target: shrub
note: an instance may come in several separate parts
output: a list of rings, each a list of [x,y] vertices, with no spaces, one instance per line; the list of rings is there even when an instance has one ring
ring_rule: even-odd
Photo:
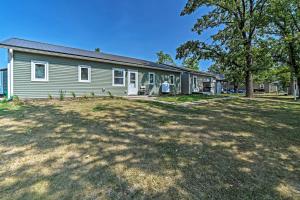
[[[95,93],[93,92],[90,93],[91,97],[95,97]]]
[[[16,95],[14,95],[12,99],[12,100],[14,104],[18,105],[22,104],[22,103],[18,96]]]
[[[51,94],[48,94],[48,97],[51,101],[53,98]]]
[[[62,101],[63,101],[65,97],[66,91],[60,90],[59,91],[59,100]]]
[[[75,98],[76,98],[76,96],[75,92],[71,92],[72,97]]]

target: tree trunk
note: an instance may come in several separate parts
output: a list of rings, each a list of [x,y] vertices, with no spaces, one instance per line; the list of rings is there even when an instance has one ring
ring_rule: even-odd
[[[252,48],[251,39],[250,39],[246,42],[245,46],[246,52],[246,72],[245,77],[246,93],[246,97],[251,98],[255,97],[254,96],[254,93],[253,88],[254,90],[253,83],[253,79],[252,70],[251,72],[253,65],[253,59],[251,49]]]
[[[294,95],[294,78],[293,73],[291,73],[290,82],[288,89],[288,95]]]
[[[298,75],[297,80],[297,85],[298,87],[296,93],[298,96],[299,99],[300,97],[300,78]]]
[[[234,82],[234,93],[238,93],[238,83],[236,82]]]
[[[299,90],[300,71],[300,68],[296,61],[297,60],[296,55],[296,51],[294,45],[295,44],[291,42],[288,44],[289,54],[289,63],[291,70],[291,85],[290,90],[291,88],[291,93],[293,96],[295,91],[294,88],[294,76],[298,77],[297,78],[298,90]],[[296,93],[297,95],[297,92]]]
[[[246,97],[251,98],[255,97],[254,96],[253,89],[253,78],[252,73],[248,70],[246,73],[246,81],[245,79],[246,85]]]

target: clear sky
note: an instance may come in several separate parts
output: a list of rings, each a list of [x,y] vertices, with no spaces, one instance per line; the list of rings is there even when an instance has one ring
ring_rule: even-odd
[[[207,10],[203,9],[189,16],[180,16],[180,13],[184,6],[187,0],[80,0],[35,0],[27,0],[25,1],[13,0],[8,1],[1,1],[0,16],[0,23],[1,27],[0,36],[1,41],[10,37],[14,37],[50,43],[91,50],[99,47],[102,52],[156,61],[156,52],[161,50],[175,57],[176,53],[176,48],[186,41],[192,39],[200,39],[205,40],[209,39],[209,32],[200,38],[197,34],[192,32],[191,29],[197,18]],[[0,67],[5,66],[7,62],[6,51],[1,48],[0,55]],[[200,66],[201,70],[206,70],[210,63],[209,61],[201,61]],[[181,61],[176,61],[180,64]]]

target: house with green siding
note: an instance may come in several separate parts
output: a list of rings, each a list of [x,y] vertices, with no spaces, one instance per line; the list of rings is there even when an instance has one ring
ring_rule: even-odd
[[[57,98],[62,90],[68,98],[73,92],[77,96],[81,96],[93,94],[97,96],[104,96],[110,94],[118,96],[137,95],[141,94],[154,95],[159,95],[162,91],[162,84],[167,82],[171,94],[181,94],[181,79],[182,69],[166,65],[138,59],[72,48],[44,43],[15,38],[11,38],[0,43],[0,47],[8,49],[9,62],[7,68],[7,92],[9,97],[16,95],[20,98],[24,99],[29,98],[46,98],[50,95]]]
[[[191,94],[195,93],[210,94],[216,94],[216,76],[212,74],[205,72],[203,72],[191,70],[186,69],[181,75],[181,88],[182,94]]]

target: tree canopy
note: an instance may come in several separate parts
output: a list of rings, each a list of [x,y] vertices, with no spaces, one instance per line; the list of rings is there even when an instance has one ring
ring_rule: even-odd
[[[164,51],[160,51],[156,53],[157,57],[157,63],[162,64],[175,65],[175,63],[172,57],[168,54],[163,52]]]
[[[177,50],[177,58],[195,57],[199,59],[211,59],[216,63],[227,67],[232,70],[238,71],[242,71],[246,85],[246,94],[249,98],[253,96],[253,73],[257,72],[260,68],[266,64],[265,60],[270,56],[264,48],[264,44],[262,41],[262,34],[259,30],[268,24],[265,14],[267,6],[267,0],[234,0],[230,1],[226,0],[189,0],[181,13],[182,16],[191,14],[200,8],[206,6],[210,8],[206,14],[199,17],[192,30],[200,35],[206,30],[210,29],[214,29],[218,32],[210,37],[212,41],[206,41],[194,40],[188,41],[180,46]]]
[[[269,37],[269,41],[272,48],[272,52],[275,60],[280,64],[289,66],[291,74],[292,74],[291,79],[293,79],[293,76],[296,76],[298,81],[298,88],[300,88],[300,4],[299,0],[268,0],[271,2],[268,8],[267,17],[268,15],[269,25],[266,30],[266,32]]]
[[[184,62],[182,63],[185,68],[191,69],[197,71],[199,71],[199,61],[196,59],[194,59],[190,57],[186,58],[182,61]]]

